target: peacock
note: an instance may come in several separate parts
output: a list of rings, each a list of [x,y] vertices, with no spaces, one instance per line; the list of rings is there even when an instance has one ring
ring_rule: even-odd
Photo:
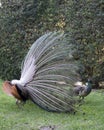
[[[71,112],[75,110],[76,109],[77,99],[76,99],[74,94],[73,93],[73,88],[76,81],[78,81],[79,77],[78,71],[78,65],[73,61],[72,54],[72,46],[67,39],[66,41],[65,34],[61,32],[48,32],[36,40],[30,48],[21,65],[21,75],[19,80],[13,79],[15,80],[7,81],[9,80],[4,81],[3,86],[3,91],[7,94],[16,98],[16,104],[18,105],[21,103],[25,104],[27,100],[31,100],[32,102],[36,104],[40,107],[48,111],[57,112]]]
[[[73,90],[75,95],[79,96],[79,98],[83,100],[84,98],[85,97],[91,93],[92,87],[92,80],[91,79],[87,79],[89,80],[85,83],[87,84],[82,84],[82,82],[76,82],[75,84],[75,88]]]

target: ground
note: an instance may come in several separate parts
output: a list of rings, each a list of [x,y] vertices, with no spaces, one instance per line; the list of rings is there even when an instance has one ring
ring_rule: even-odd
[[[23,108],[24,109],[19,109],[15,104],[15,99],[4,94],[2,90],[2,81],[0,81],[0,130],[40,130],[38,129],[43,128],[46,126],[50,126],[55,127],[55,130],[103,130],[104,128],[104,91],[102,90],[95,90],[91,92],[91,94],[86,97],[83,105],[81,106],[79,110],[75,115],[67,113],[58,113],[48,112],[40,108],[36,105],[34,105],[31,101],[27,102]]]

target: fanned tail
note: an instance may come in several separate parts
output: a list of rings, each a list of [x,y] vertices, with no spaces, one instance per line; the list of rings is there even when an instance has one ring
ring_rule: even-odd
[[[75,110],[76,100],[73,94],[72,89],[74,85],[74,83],[78,80],[78,76],[77,71],[78,67],[74,62],[72,59],[71,53],[72,53],[71,47],[72,45],[66,41],[64,36],[63,33],[54,32],[54,33],[51,32],[44,35],[37,40],[31,47],[22,64],[21,69],[21,77],[19,81],[21,85],[25,87],[26,91],[28,92],[28,96],[33,102],[37,104],[41,107],[49,111],[55,111],[62,112],[71,111]]]

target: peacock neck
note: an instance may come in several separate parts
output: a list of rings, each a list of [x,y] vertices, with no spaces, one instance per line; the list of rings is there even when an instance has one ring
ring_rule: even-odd
[[[88,89],[92,89],[92,84],[89,82],[88,81],[87,88]]]

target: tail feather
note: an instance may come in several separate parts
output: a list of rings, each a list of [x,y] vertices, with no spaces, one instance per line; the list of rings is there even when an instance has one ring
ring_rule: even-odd
[[[16,84],[20,85],[19,89],[22,91],[26,90],[25,91],[26,95],[28,94],[28,96],[32,101],[48,111],[61,111],[59,112],[67,111],[71,111],[75,108],[76,104],[76,100],[74,97],[72,90],[74,83],[78,80],[79,76],[77,72],[78,68],[78,66],[72,59],[72,52],[71,48],[72,46],[65,38],[63,34],[64,33],[59,33],[55,32],[53,33],[51,32],[46,34],[41,37],[32,45],[23,62],[22,61],[21,70],[21,76],[19,81],[16,80],[11,82],[12,84]]]
[[[39,93],[38,95],[35,91],[35,93],[32,91],[30,95],[30,99],[35,103],[41,107],[49,111],[62,111],[62,109],[61,109],[56,106],[52,104],[52,102],[47,101],[47,100],[40,96],[39,97]],[[35,100],[34,101],[34,99],[35,99]]]
[[[69,99],[69,94],[63,94],[63,90],[62,92],[61,90],[59,94],[56,90],[58,89],[54,89],[50,91],[50,89],[48,90],[45,85],[45,88],[47,89],[42,89],[39,84],[39,86],[38,86],[34,88],[36,89],[30,88],[32,87],[27,87],[28,92],[30,96],[29,96],[31,100],[43,108],[49,111],[56,111],[61,112],[70,111],[70,105],[71,107],[73,106],[72,102],[73,100],[71,96],[70,97]]]

